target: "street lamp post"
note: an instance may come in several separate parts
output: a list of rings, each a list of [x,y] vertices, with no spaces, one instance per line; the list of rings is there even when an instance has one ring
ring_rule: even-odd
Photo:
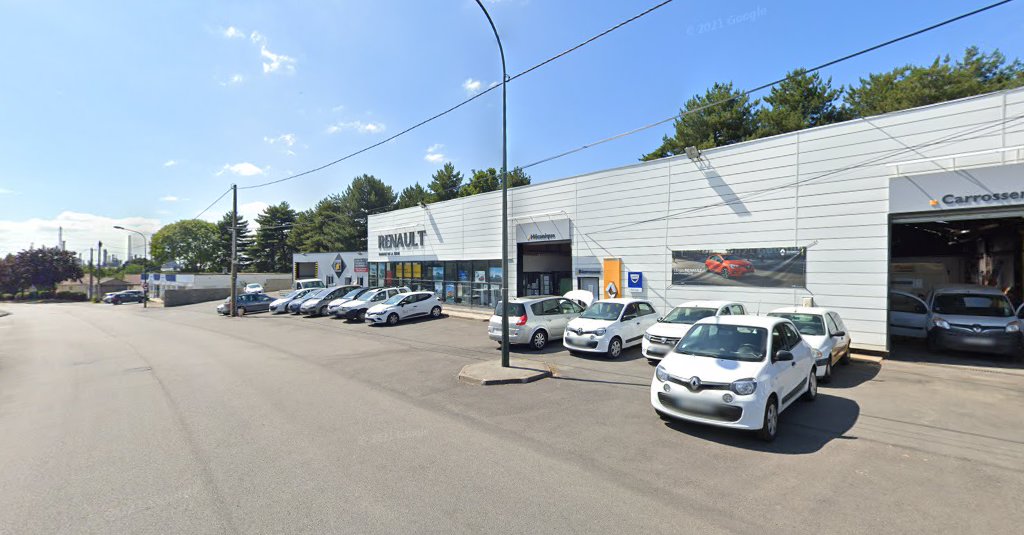
[[[509,334],[508,301],[509,297],[508,286],[508,244],[507,159],[507,84],[508,78],[503,48],[496,26],[481,0],[475,1],[484,13],[496,39],[502,64],[502,288],[502,324],[501,365],[505,368],[509,367]]]
[[[143,267],[143,275],[147,275],[148,268],[147,249],[147,240],[145,235],[140,231],[126,228],[122,226],[117,225],[113,228],[135,233],[141,236],[143,240],[143,258],[144,262]],[[148,277],[142,277],[145,279],[143,283],[143,304],[144,308],[147,308],[148,296]],[[128,256],[131,257],[131,251],[128,251]]]

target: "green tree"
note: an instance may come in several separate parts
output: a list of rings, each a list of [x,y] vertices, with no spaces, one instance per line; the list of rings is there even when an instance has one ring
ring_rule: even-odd
[[[772,88],[769,95],[763,99],[770,107],[759,110],[760,138],[833,123],[843,120],[843,115],[840,103],[843,89],[832,89],[831,78],[823,80],[818,73],[808,74],[805,69],[797,69],[787,75],[787,79]]]
[[[492,167],[484,170],[473,170],[471,179],[459,190],[459,196],[466,196],[493,191],[501,190],[501,180],[500,171]],[[508,172],[509,188],[512,188],[531,184],[531,178],[523,169],[516,167]]]
[[[230,271],[231,267],[232,236],[231,229],[232,211],[227,211],[217,225],[219,246],[214,266],[214,270],[225,271]],[[251,266],[252,262],[248,254],[253,244],[253,240],[248,221],[239,215],[237,223],[236,253],[239,271],[247,271]]]
[[[33,285],[39,290],[53,290],[59,282],[70,279],[79,279],[84,275],[82,267],[78,264],[76,254],[70,251],[64,251],[57,247],[51,248],[41,248],[25,250],[18,253],[13,261],[15,271],[20,274],[22,283]]]
[[[684,153],[684,148],[691,145],[703,149],[727,145],[750,139],[758,130],[756,109],[759,104],[759,100],[750,101],[749,97],[734,89],[731,83],[716,83],[702,95],[694,96],[687,101],[678,118],[674,122],[675,133],[673,137],[664,136],[660,147],[654,151],[643,156],[641,160],[650,160]]]
[[[462,187],[463,175],[459,172],[455,170],[454,165],[450,162],[446,162],[432,177],[432,181],[426,186],[431,194],[431,202],[436,202],[453,199],[459,196],[459,191]]]
[[[860,85],[847,90],[846,103],[850,114],[855,117],[866,117],[1020,86],[1024,85],[1024,65],[1018,59],[1008,63],[1004,55],[997,50],[990,54],[981,53],[978,48],[973,46],[966,49],[962,59],[952,63],[949,56],[937,58],[928,66],[905,65],[887,72],[872,74],[860,79]]]
[[[293,251],[309,253],[318,252],[341,251],[344,237],[343,224],[341,220],[341,195],[333,194],[319,201],[314,207],[298,213],[291,231],[287,237],[286,243]]]
[[[364,175],[355,178],[343,194],[341,198],[342,246],[341,251],[358,251],[366,249],[367,229],[367,221],[368,215],[393,210],[396,204],[397,196],[389,185],[371,175]]]
[[[399,209],[417,206],[421,203],[426,203],[430,202],[430,193],[417,182],[412,186],[408,186],[402,190],[398,197],[396,208]]]
[[[217,256],[220,249],[218,226],[212,223],[195,219],[177,221],[163,227],[152,236],[151,243],[151,248],[153,259],[161,264],[172,260],[181,263],[184,271],[204,272],[213,269],[216,265]]]
[[[29,284],[28,280],[24,273],[20,270],[16,258],[13,254],[8,254],[0,260],[0,293],[7,294],[15,294],[23,291],[28,288]]]
[[[296,219],[296,213],[286,201],[276,205],[269,206],[255,218],[259,226],[256,231],[254,241],[249,254],[253,261],[254,268],[259,272],[286,273],[292,270],[292,254],[296,251],[288,244],[288,238]]]

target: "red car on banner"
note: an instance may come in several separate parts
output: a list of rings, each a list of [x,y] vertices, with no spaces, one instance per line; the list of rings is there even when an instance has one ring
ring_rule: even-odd
[[[712,254],[706,259],[705,264],[708,271],[720,275],[725,278],[738,277],[755,272],[754,266],[747,260],[738,256],[729,254]]]

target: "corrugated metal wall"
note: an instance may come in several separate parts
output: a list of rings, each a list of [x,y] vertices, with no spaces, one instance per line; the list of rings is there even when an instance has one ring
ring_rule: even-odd
[[[895,173],[894,163],[1024,144],[1024,90],[1014,90],[858,120],[705,151],[700,162],[675,157],[518,188],[510,191],[510,258],[515,258],[515,224],[536,220],[567,218],[572,219],[574,269],[599,267],[602,257],[622,257],[625,271],[642,271],[646,279],[646,295],[663,313],[679,302],[692,299],[737,299],[762,314],[776,307],[798,304],[803,296],[813,296],[816,304],[839,310],[859,347],[882,350],[886,348],[889,180]],[[369,217],[369,261],[433,259],[447,260],[500,259],[500,191]],[[787,246],[808,246],[807,289],[749,288],[706,286],[671,286],[671,250]],[[378,255],[376,237],[379,232],[415,228],[427,230],[426,246],[417,251],[405,251],[400,259]],[[971,165],[993,165],[1005,162],[1006,152],[975,157]],[[919,164],[920,171],[944,170],[941,160]],[[510,289],[516,289],[515,268],[510,266]]]

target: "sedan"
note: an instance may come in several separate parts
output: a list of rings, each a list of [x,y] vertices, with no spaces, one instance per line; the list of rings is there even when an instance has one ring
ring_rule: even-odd
[[[442,314],[441,304],[433,292],[422,291],[397,294],[381,303],[370,307],[366,314],[366,320],[373,324],[379,324],[396,325],[400,321],[413,318],[429,316],[433,318],[440,318]]]
[[[251,283],[246,285],[244,289],[244,293],[249,294],[264,293],[264,288],[261,284],[257,283]]]
[[[287,306],[294,300],[299,299],[317,290],[314,288],[307,288],[305,289],[295,290],[278,299],[274,300],[269,307],[272,314],[282,314],[288,311]]]
[[[249,313],[262,312],[268,311],[270,304],[274,299],[269,295],[260,293],[261,294],[241,294],[237,296],[237,300],[236,311],[238,316],[244,316]],[[218,313],[225,315],[230,315],[230,296],[222,304],[217,307]]]
[[[818,378],[824,383],[831,381],[834,363],[848,364],[850,357],[851,339],[838,313],[825,308],[813,307],[785,307],[770,312],[767,316],[786,318],[793,322],[804,340],[810,345],[815,362]]]

